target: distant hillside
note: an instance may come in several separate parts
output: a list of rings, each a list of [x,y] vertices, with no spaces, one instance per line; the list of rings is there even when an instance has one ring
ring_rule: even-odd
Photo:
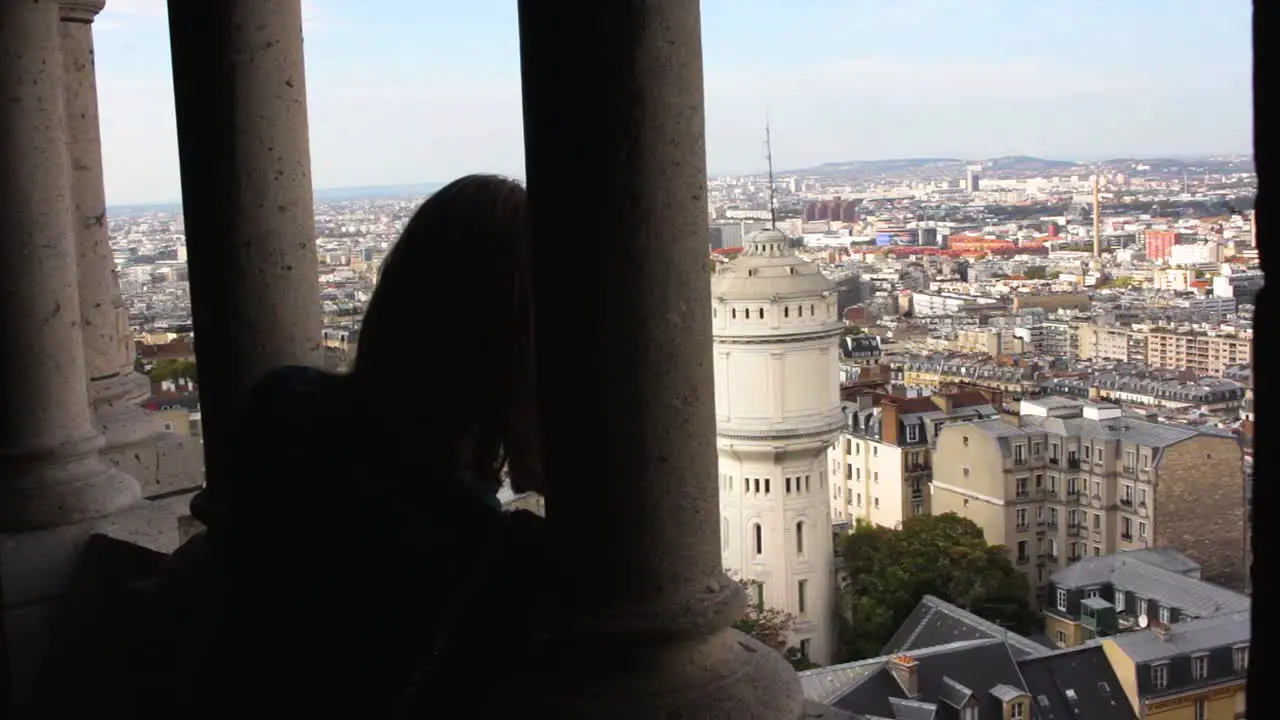
[[[811,176],[848,176],[852,177],[885,175],[924,170],[937,170],[945,168],[955,168],[962,171],[965,161],[953,158],[909,158],[905,159],[893,159],[826,163],[815,167],[802,169],[785,171],[780,174]]]
[[[402,185],[374,186],[318,189],[313,192],[316,201],[336,201],[412,197],[422,197],[430,194],[443,187],[444,183],[439,182]]]
[[[1224,174],[1255,171],[1252,158],[1245,155],[1232,155],[1181,159],[1159,158],[1154,159],[1122,158],[1100,161],[1066,160],[1048,159],[1030,156],[1008,156],[979,160],[965,160],[950,158],[917,158],[838,162],[826,163],[813,167],[786,171],[781,174],[860,180],[883,178],[963,177],[968,166],[980,165],[985,176],[993,178],[1012,178],[1051,174],[1091,174],[1097,167],[1106,172],[1155,177],[1170,177],[1190,173]]]
[[[1029,156],[1006,156],[983,161],[982,164],[984,171],[998,172],[1015,172],[1058,171],[1068,169],[1080,164],[1074,161],[1069,161],[1046,159]]]
[[[330,188],[318,188],[313,191],[315,202],[335,202],[374,199],[422,198],[443,187],[444,183],[433,182],[416,184]],[[146,204],[118,205],[108,205],[111,217],[131,217],[154,213],[181,214],[182,204],[179,199],[165,202]]]
[[[1112,172],[1125,172],[1143,175],[1167,176],[1185,173],[1194,174],[1228,174],[1240,172],[1255,172],[1253,157],[1246,155],[1233,155],[1192,158],[1118,158],[1104,161],[1098,164]]]

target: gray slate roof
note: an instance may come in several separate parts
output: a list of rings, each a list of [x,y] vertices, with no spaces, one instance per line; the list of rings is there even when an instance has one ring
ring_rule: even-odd
[[[1108,584],[1117,589],[1172,606],[1188,614],[1201,618],[1248,610],[1252,602],[1247,595],[1152,564],[1148,558],[1163,556],[1133,552],[1085,558],[1051,575],[1051,582],[1060,587],[1077,588]]]
[[[1050,649],[932,595],[925,595],[881,651],[885,656],[908,652],[918,654],[920,648],[929,648],[965,640],[996,639],[1006,641],[1016,659],[1046,654]]]
[[[1154,631],[1126,633],[1110,638],[1136,663],[1148,662],[1168,657],[1193,653],[1221,647],[1248,643],[1250,639],[1250,613],[1247,609],[1243,611],[1169,625],[1167,638],[1162,638]]]
[[[1027,436],[1038,433],[1049,433],[1092,440],[1122,440],[1129,443],[1159,448],[1166,447],[1201,434],[1210,434],[1185,426],[1150,422],[1130,417],[1126,417],[1100,421],[1081,417],[1046,417],[1022,415],[1018,426],[999,419],[971,422],[964,427],[982,431],[995,438]]]

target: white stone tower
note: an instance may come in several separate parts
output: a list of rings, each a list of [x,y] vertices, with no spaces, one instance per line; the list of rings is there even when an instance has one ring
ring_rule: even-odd
[[[760,581],[765,604],[794,613],[802,622],[792,642],[818,664],[830,663],[835,646],[837,601],[826,452],[845,420],[840,409],[838,340],[842,329],[834,284],[821,273],[817,265],[795,256],[782,232],[767,230],[749,235],[741,255],[721,268],[712,279],[715,389],[723,561],[729,574]]]

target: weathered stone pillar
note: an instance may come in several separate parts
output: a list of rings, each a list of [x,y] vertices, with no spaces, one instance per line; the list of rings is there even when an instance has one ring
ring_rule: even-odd
[[[63,56],[64,91],[71,170],[72,224],[76,239],[79,293],[90,401],[95,426],[105,439],[103,457],[138,480],[146,497],[198,488],[202,479],[201,447],[194,440],[163,432],[163,420],[140,406],[151,393],[148,378],[134,371],[135,347],[127,310],[120,289],[108,233],[96,83],[92,22],[105,5],[105,0],[62,0],[60,39]]]
[[[59,9],[56,0],[0,4],[0,216],[0,334],[11,344],[0,356],[0,494],[0,530],[19,530],[62,525],[112,514],[139,501],[140,490],[136,480],[104,463],[98,454],[105,441],[91,424],[87,393],[74,234],[71,224],[70,180],[63,101],[62,64],[59,52]]]
[[[104,438],[93,428],[88,400],[72,212],[57,0],[29,0],[25,2],[0,2],[0,334],[8,344],[0,354],[0,673],[0,689],[9,691],[9,707],[0,707],[1,715],[24,703],[34,675],[48,653],[51,628],[85,542],[95,532],[137,542],[162,552],[176,546],[177,524],[172,514],[142,503],[138,482],[100,458]]]
[[[720,559],[709,279],[706,272],[706,172],[699,4],[696,0],[621,0],[590,5],[523,0],[519,3],[527,171],[534,233],[535,308],[538,331],[539,397],[556,399],[542,410],[548,492],[547,515],[556,543],[555,558],[568,567],[558,599],[570,619],[533,690],[540,714],[558,717],[799,718],[804,707],[798,677],[780,655],[729,627],[746,607],[742,591],[723,572]],[[586,223],[614,228],[615,237],[586,254],[555,239],[564,216],[584,217]]]
[[[184,212],[208,479],[213,484],[228,465],[226,433],[247,388],[266,371],[284,364],[321,365],[319,288],[309,150],[300,0],[170,0],[168,6]]]

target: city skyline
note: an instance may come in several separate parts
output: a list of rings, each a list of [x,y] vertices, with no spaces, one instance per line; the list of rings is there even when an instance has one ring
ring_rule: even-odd
[[[781,3],[708,0],[703,5],[708,167],[713,175],[760,173],[764,170],[763,125],[766,111],[773,121],[775,158],[781,168],[895,157],[989,157],[1023,155],[1072,160],[1247,153],[1251,147],[1250,4],[1183,0],[1162,5],[1159,16],[1140,0],[1103,3],[920,0],[904,8],[879,1],[804,0]],[[304,2],[313,180],[317,188],[425,184],[476,171],[523,175],[516,4],[481,0],[465,5],[394,0],[358,7],[327,0]],[[173,202],[180,196],[164,0],[110,0],[95,27],[108,203],[114,206]],[[823,36],[814,29],[848,28],[847,35]]]

